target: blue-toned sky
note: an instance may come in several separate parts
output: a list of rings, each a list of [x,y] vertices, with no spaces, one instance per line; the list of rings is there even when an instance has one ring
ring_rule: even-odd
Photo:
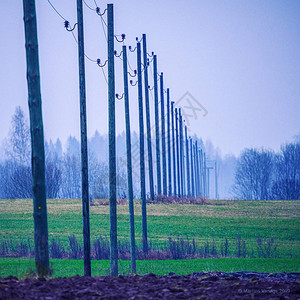
[[[221,151],[223,155],[230,153],[237,154],[245,147],[264,147],[278,150],[281,144],[292,140],[300,131],[300,1],[296,0],[257,1],[169,0],[159,1],[129,0],[127,1],[114,1],[116,34],[126,33],[126,44],[134,46],[136,37],[146,33],[149,53],[153,51],[157,54],[159,71],[164,73],[165,88],[169,87],[172,101],[178,101],[188,90],[209,113],[204,117],[199,112],[196,118],[190,119],[189,130],[206,140],[210,139]],[[52,9],[46,0],[36,0],[37,12],[42,94],[45,137],[55,139],[59,137],[64,142],[70,134],[79,137],[79,104],[77,54],[76,44],[71,34],[64,29],[62,20]],[[11,117],[18,104],[28,113],[22,0],[2,0],[0,4],[0,111],[1,117],[0,140],[7,136]],[[100,68],[94,63],[86,60],[88,131],[90,136],[97,130],[101,133],[107,133],[107,86]],[[84,6],[85,46],[86,54],[93,59],[107,59],[106,42],[99,15]],[[73,25],[76,21],[76,0],[51,0],[55,7]],[[131,88],[130,98],[131,104],[132,129],[138,130],[136,88]],[[117,131],[121,133],[124,129],[124,108],[122,100],[116,103]],[[122,61],[116,58],[116,92],[122,94]],[[131,66],[135,68],[135,53],[129,56]],[[108,2],[97,0],[102,12]],[[150,96],[152,121],[154,113],[153,100]],[[95,7],[94,0],[85,0],[91,7]],[[121,44],[117,43],[115,48],[119,51]],[[153,85],[151,72],[149,85]]]

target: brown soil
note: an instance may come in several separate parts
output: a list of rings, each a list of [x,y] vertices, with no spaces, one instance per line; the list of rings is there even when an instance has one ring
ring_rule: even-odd
[[[284,273],[276,274],[240,272],[228,273],[215,272],[213,273],[196,273],[184,276],[181,276],[171,273],[167,276],[157,276],[153,274],[130,276],[119,276],[115,278],[109,276],[95,277],[82,277],[78,276],[66,278],[56,278],[47,280],[43,278],[37,279],[27,279],[20,281],[14,277],[0,278],[0,299],[102,299],[223,299],[300,299],[300,273]]]

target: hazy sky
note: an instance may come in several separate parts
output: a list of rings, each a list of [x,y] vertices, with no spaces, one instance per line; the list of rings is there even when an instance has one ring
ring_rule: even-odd
[[[300,132],[300,1],[274,0],[225,1],[175,0],[153,1],[139,0],[113,1],[115,13],[115,34],[126,33],[126,45],[135,46],[135,37],[141,37],[142,33],[147,33],[148,53],[154,51],[157,55],[159,72],[164,72],[165,88],[170,87],[171,100],[176,101],[188,91],[208,112],[204,118],[203,112],[198,112],[197,117],[190,119],[189,130],[205,140],[209,138],[221,151],[223,155],[229,153],[239,154],[244,147],[265,147],[277,150],[282,143],[292,140],[293,136]],[[79,106],[77,46],[71,34],[64,29],[62,20],[52,9],[46,0],[36,0],[37,15],[45,139],[60,137],[64,143],[69,134],[79,137]],[[7,136],[11,118],[16,106],[20,104],[28,116],[24,33],[22,0],[1,0],[0,5],[0,85],[0,109],[1,117],[0,140]],[[106,133],[108,129],[107,110],[107,86],[100,68],[96,64],[86,60],[88,131],[90,136],[97,130],[102,133]],[[85,48],[86,54],[93,59],[107,59],[106,42],[99,15],[84,6]],[[76,0],[51,0],[54,6],[73,25],[76,21]],[[138,130],[138,122],[137,89],[132,87],[130,93],[132,129]],[[124,129],[124,108],[122,100],[116,102],[117,131],[121,133]],[[116,58],[116,92],[123,94],[122,61]],[[129,58],[131,66],[135,69],[136,61],[136,53],[130,53]],[[108,2],[97,0],[102,12]],[[153,100],[150,96],[152,121],[154,114]],[[94,0],[85,0],[90,6],[95,7]],[[119,51],[122,45],[116,42],[115,49]],[[149,73],[151,87],[153,84],[152,73]]]

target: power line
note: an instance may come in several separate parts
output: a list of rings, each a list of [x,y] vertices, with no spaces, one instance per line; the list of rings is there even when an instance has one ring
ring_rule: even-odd
[[[107,85],[108,85],[108,82],[107,77],[105,73],[103,68],[101,68],[103,75],[103,76],[105,80]]]
[[[91,59],[88,55],[87,56],[85,52],[84,55],[88,60],[90,60],[92,62],[97,63],[97,60],[95,60]],[[74,39],[77,44],[78,44],[78,42],[75,36],[73,31],[71,32]]]
[[[105,80],[108,86],[108,81],[106,75],[104,71],[104,68],[106,64],[108,61],[107,59],[103,65],[101,65],[101,60],[99,59],[97,59],[97,63],[98,65],[101,69]]]
[[[128,58],[127,61],[129,67],[131,71],[135,72],[136,70],[133,69],[130,64]]]
[[[97,2],[94,0],[96,7],[95,9],[88,5],[86,1],[84,0],[83,0],[84,4],[91,10],[96,12],[100,17],[101,19],[101,23],[103,31],[106,40],[107,42],[107,36],[104,25],[105,26],[107,27],[107,25],[103,18],[104,13],[105,15],[106,10],[106,8],[102,14],[100,13],[100,9],[98,6]],[[85,57],[92,62],[96,62],[101,69],[103,76],[107,85],[108,85],[108,82],[107,77],[104,70],[104,66],[106,65],[107,61],[102,65],[100,63],[100,59],[95,60],[93,59],[92,59],[84,53]],[[72,33],[73,37],[77,44],[78,44],[78,42],[73,32]],[[54,8],[53,5],[52,7]]]
[[[88,5],[85,0],[83,0],[83,1],[87,8],[88,7],[90,10],[95,11],[97,10],[93,8]]]
[[[107,25],[103,19],[102,15],[100,15],[103,32],[106,40],[107,42],[107,36],[104,25],[107,27]]]
[[[71,32],[74,39],[77,44],[78,44],[78,41],[73,31],[75,28],[77,24],[76,22],[72,29],[69,22],[69,21],[66,20],[58,11],[50,1],[51,0],[47,0],[50,5],[52,8],[57,14],[59,16],[65,21],[64,23],[64,27],[65,27],[67,31]],[[92,62],[97,63],[97,60],[90,58],[85,52],[84,55],[88,60]],[[90,8],[84,0],[83,0],[86,5]]]
[[[59,16],[65,21],[67,21],[56,9],[50,1],[51,0],[47,0],[50,5],[52,8],[57,14]]]

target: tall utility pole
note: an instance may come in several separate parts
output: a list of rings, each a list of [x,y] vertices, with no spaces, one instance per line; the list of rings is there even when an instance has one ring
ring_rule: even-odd
[[[179,144],[179,124],[177,108],[175,108],[175,113],[176,131],[176,144],[177,162],[177,171],[178,193],[177,192],[178,197],[180,197],[182,196],[181,191],[180,174],[180,161]]]
[[[123,52],[123,65],[124,87],[124,91],[125,111],[126,133],[127,160],[127,168],[128,190],[129,207],[130,229],[130,243],[131,265],[131,271],[134,275],[136,272],[136,264],[135,241],[135,237],[134,216],[134,212],[133,191],[132,168],[131,144],[130,122],[129,103],[128,81],[127,60],[127,50],[125,44],[122,48]]]
[[[44,141],[42,110],[42,105],[40,85],[39,57],[38,48],[37,26],[36,17],[35,0],[23,0],[25,39],[27,71],[28,100],[30,119],[31,147],[32,153],[32,177],[33,199],[34,232],[35,250],[35,261],[37,273],[39,277],[46,276],[49,272],[49,261],[48,238],[47,207],[45,185],[45,164]]]
[[[203,156],[202,149],[200,149],[199,152],[199,190],[200,196],[204,196],[203,181]]]
[[[193,143],[191,137],[190,140],[190,153],[191,169],[191,195],[194,199],[195,196],[194,185],[194,172],[193,155]]]
[[[172,196],[172,182],[171,163],[171,142],[170,123],[170,99],[169,88],[167,88],[167,130],[168,148],[168,187],[169,187],[168,191],[168,195],[171,196]]]
[[[197,198],[200,194],[199,187],[200,174],[199,169],[199,159],[198,155],[199,155],[198,151],[197,140],[195,142],[195,146],[194,150],[195,154],[195,180],[196,192],[196,196]]]
[[[183,120],[182,115],[181,113],[181,126],[180,130],[181,134],[182,152],[182,190],[183,188],[182,193],[186,198],[187,193],[186,192],[186,182],[185,165],[185,157],[186,159],[185,152],[185,147],[184,130],[184,124],[185,120]]]
[[[163,73],[161,73],[160,80],[160,84],[161,104],[161,118],[162,144],[162,161],[163,181],[163,195],[167,195],[167,178],[166,159],[166,151],[165,132],[165,124],[164,105],[164,90],[163,77]]]
[[[184,154],[183,147],[183,128],[182,121],[181,108],[179,108],[179,131],[180,149],[180,171],[181,183],[180,182],[181,189],[181,194],[183,198],[185,196],[184,189],[184,178],[183,174],[184,170],[183,165]]]
[[[144,150],[144,132],[143,109],[143,104],[142,85],[142,81],[141,58],[141,45],[139,41],[137,44],[137,65],[138,87],[138,91],[139,113],[139,129],[140,151],[140,181],[141,195],[142,217],[142,222],[143,244],[143,250],[146,254],[148,252],[147,229],[147,224],[146,201],[146,196],[145,177],[145,173]]]
[[[108,99],[109,121],[109,190],[110,212],[110,256],[111,276],[118,276],[118,260],[117,237],[117,214],[116,191],[116,154],[115,131],[115,81],[114,58],[114,19],[113,4],[107,4],[107,22],[108,32],[107,36],[108,40]]]
[[[172,146],[173,154],[172,152],[173,160],[173,191],[174,189],[173,195],[176,196],[176,155],[175,150],[176,144],[174,130],[174,101],[172,101],[171,104],[171,114],[172,132]]]
[[[203,153],[203,194],[206,199],[207,197],[207,180],[206,175],[207,177],[206,162],[206,155],[204,151]]]
[[[207,167],[207,198],[211,197],[210,196],[210,170],[214,168],[213,167],[209,167],[211,166]]]
[[[215,168],[214,166],[215,172],[215,195],[216,199],[219,199],[218,190],[218,172],[217,165],[217,161],[215,161]]]
[[[187,180],[187,197],[190,197],[191,196],[190,191],[190,176],[189,159],[189,146],[187,134],[187,126],[185,126],[185,132],[186,148],[186,164]]]
[[[160,195],[161,193],[161,173],[160,152],[160,143],[159,122],[159,111],[158,98],[157,69],[157,57],[158,56],[154,55],[153,65],[154,87],[154,94],[155,114],[155,123],[156,143],[156,162],[157,168],[156,166],[157,172],[157,194]]]
[[[146,34],[143,34],[143,53],[144,73],[144,77],[145,99],[146,116],[147,138],[148,159],[149,175],[149,179],[150,197],[153,201],[155,197],[154,194],[153,171],[152,152],[151,128],[150,117],[149,95],[148,76],[148,68],[147,49],[146,38]]]
[[[82,0],[77,0],[78,44],[79,70],[79,78],[80,100],[80,117],[81,139],[81,159],[82,177],[81,175],[82,183],[82,197],[83,219],[83,231],[84,253],[84,276],[91,276],[91,268],[90,245],[90,232],[89,209],[89,194],[88,171],[88,162],[87,139],[87,127],[86,104],[86,98],[85,75],[85,67],[84,44],[83,14],[83,7]]]
[[[194,179],[194,197],[197,198],[197,178],[196,169],[197,167],[196,162],[195,149],[195,145],[196,144],[192,143],[192,148],[193,148],[192,152],[193,156],[191,156],[191,158],[193,162],[193,175],[192,175]]]

